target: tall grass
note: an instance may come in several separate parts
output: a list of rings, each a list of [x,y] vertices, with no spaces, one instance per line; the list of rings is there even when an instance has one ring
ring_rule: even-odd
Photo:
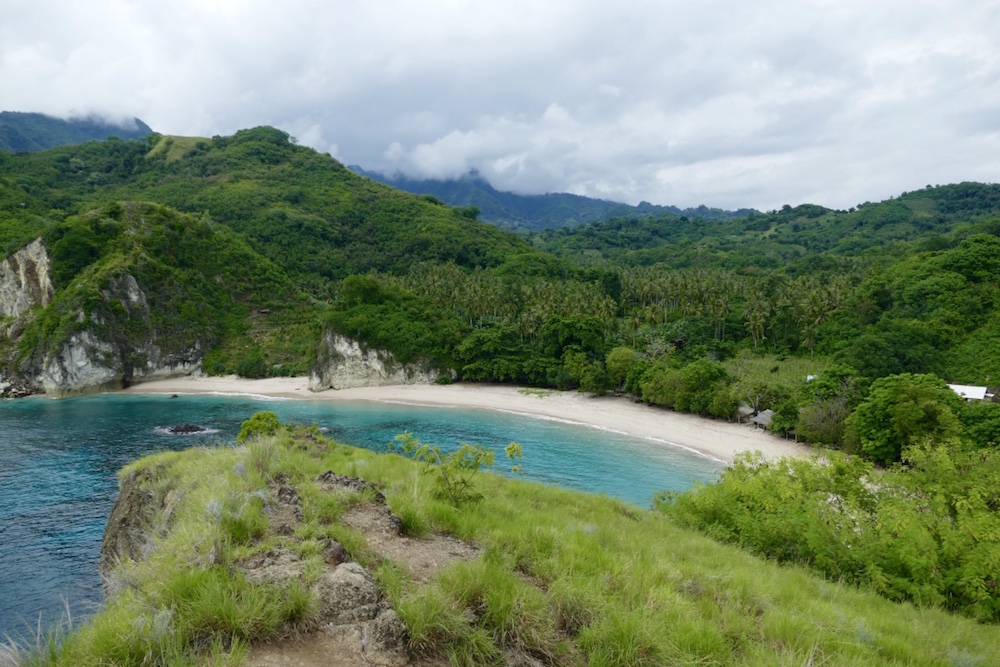
[[[354,558],[369,566],[408,628],[414,652],[458,665],[500,665],[511,652],[546,664],[627,666],[672,664],[757,665],[1000,665],[1000,629],[938,611],[890,602],[866,590],[825,581],[798,567],[777,565],[677,526],[668,517],[615,500],[487,474],[477,476],[474,483],[481,502],[457,507],[434,497],[433,484],[411,460],[339,446],[309,446],[283,430],[274,439],[270,472],[281,472],[299,489],[304,519],[291,537],[247,536],[243,540],[205,508],[214,500],[222,505],[252,497],[255,482],[233,470],[246,454],[236,449],[202,450],[141,460],[126,471],[154,470],[185,498],[174,522],[143,563],[125,565],[134,584],[73,633],[42,664],[191,664],[214,655],[235,665],[250,644],[295,626],[309,627],[312,607],[307,585],[323,567],[319,549],[325,539],[338,539]],[[483,550],[478,559],[453,565],[425,584],[408,574],[406,563],[381,562],[368,547],[364,536],[338,522],[350,499],[334,502],[313,482],[318,474],[331,469],[341,474],[360,474],[383,490],[390,505],[407,514],[412,525],[473,541]],[[249,584],[230,567],[237,557],[273,547],[275,539],[295,543],[309,573],[302,585],[284,589]]]

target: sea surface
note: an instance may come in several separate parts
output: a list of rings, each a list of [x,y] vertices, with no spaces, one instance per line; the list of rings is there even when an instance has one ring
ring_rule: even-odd
[[[22,638],[70,613],[75,622],[95,609],[102,597],[97,565],[104,525],[117,493],[116,471],[132,460],[155,451],[182,449],[197,445],[233,446],[241,423],[259,410],[275,411],[283,422],[317,424],[340,442],[381,452],[403,430],[448,451],[467,441],[496,449],[499,470],[503,447],[513,440],[522,445],[524,477],[573,489],[608,494],[646,507],[655,491],[663,489],[683,490],[699,480],[712,481],[723,466],[717,461],[677,447],[571,423],[481,409],[414,406],[363,401],[319,402],[228,396],[148,396],[100,395],[58,400],[37,397],[0,401],[0,637]],[[192,423],[210,430],[198,435],[169,435],[167,427]]]

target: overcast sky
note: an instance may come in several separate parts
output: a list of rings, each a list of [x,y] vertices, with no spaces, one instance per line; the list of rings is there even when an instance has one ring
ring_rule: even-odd
[[[564,191],[627,202],[769,209],[809,202],[840,209],[932,184],[1000,179],[1000,3],[993,0],[697,0],[449,0],[329,0],[270,2],[255,0],[0,0],[0,109],[64,115],[94,113],[138,117],[163,134],[212,136],[262,124],[274,125],[348,164],[421,177],[454,178],[475,167],[498,188],[527,193]]]

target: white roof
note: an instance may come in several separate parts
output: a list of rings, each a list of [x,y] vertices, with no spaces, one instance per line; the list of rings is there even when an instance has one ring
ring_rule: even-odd
[[[963,398],[967,400],[985,400],[987,393],[987,387],[986,387],[952,384],[947,385],[956,393]]]

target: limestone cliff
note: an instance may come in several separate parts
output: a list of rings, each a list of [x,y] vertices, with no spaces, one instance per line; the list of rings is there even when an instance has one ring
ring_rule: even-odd
[[[81,308],[78,317],[85,327],[45,354],[37,380],[47,395],[62,396],[96,390],[124,388],[138,381],[193,374],[200,368],[200,354],[197,348],[168,354],[163,351],[153,326],[149,303],[145,293],[133,276],[127,272],[122,272],[108,280],[99,292],[100,297],[88,313]]]
[[[442,375],[439,371],[423,365],[407,365],[396,362],[391,353],[383,350],[364,349],[358,342],[328,331],[321,342],[318,356],[310,377],[309,387],[311,391],[406,384],[432,384]]]
[[[51,302],[54,295],[54,288],[49,274],[50,264],[48,255],[40,238],[35,240],[0,263],[0,317],[17,317],[36,306],[46,306]]]
[[[55,295],[50,275],[50,260],[41,239],[37,239],[0,263],[0,343],[4,343],[0,360],[0,398],[43,392],[48,395],[59,396],[126,387],[137,381],[191,374],[198,371],[203,353],[200,347],[167,351],[155,328],[147,295],[133,275],[123,269],[103,279],[99,288],[82,294],[73,294],[54,303]],[[16,344],[27,326],[47,308],[58,308],[63,314],[63,323],[38,341],[23,357]]]

